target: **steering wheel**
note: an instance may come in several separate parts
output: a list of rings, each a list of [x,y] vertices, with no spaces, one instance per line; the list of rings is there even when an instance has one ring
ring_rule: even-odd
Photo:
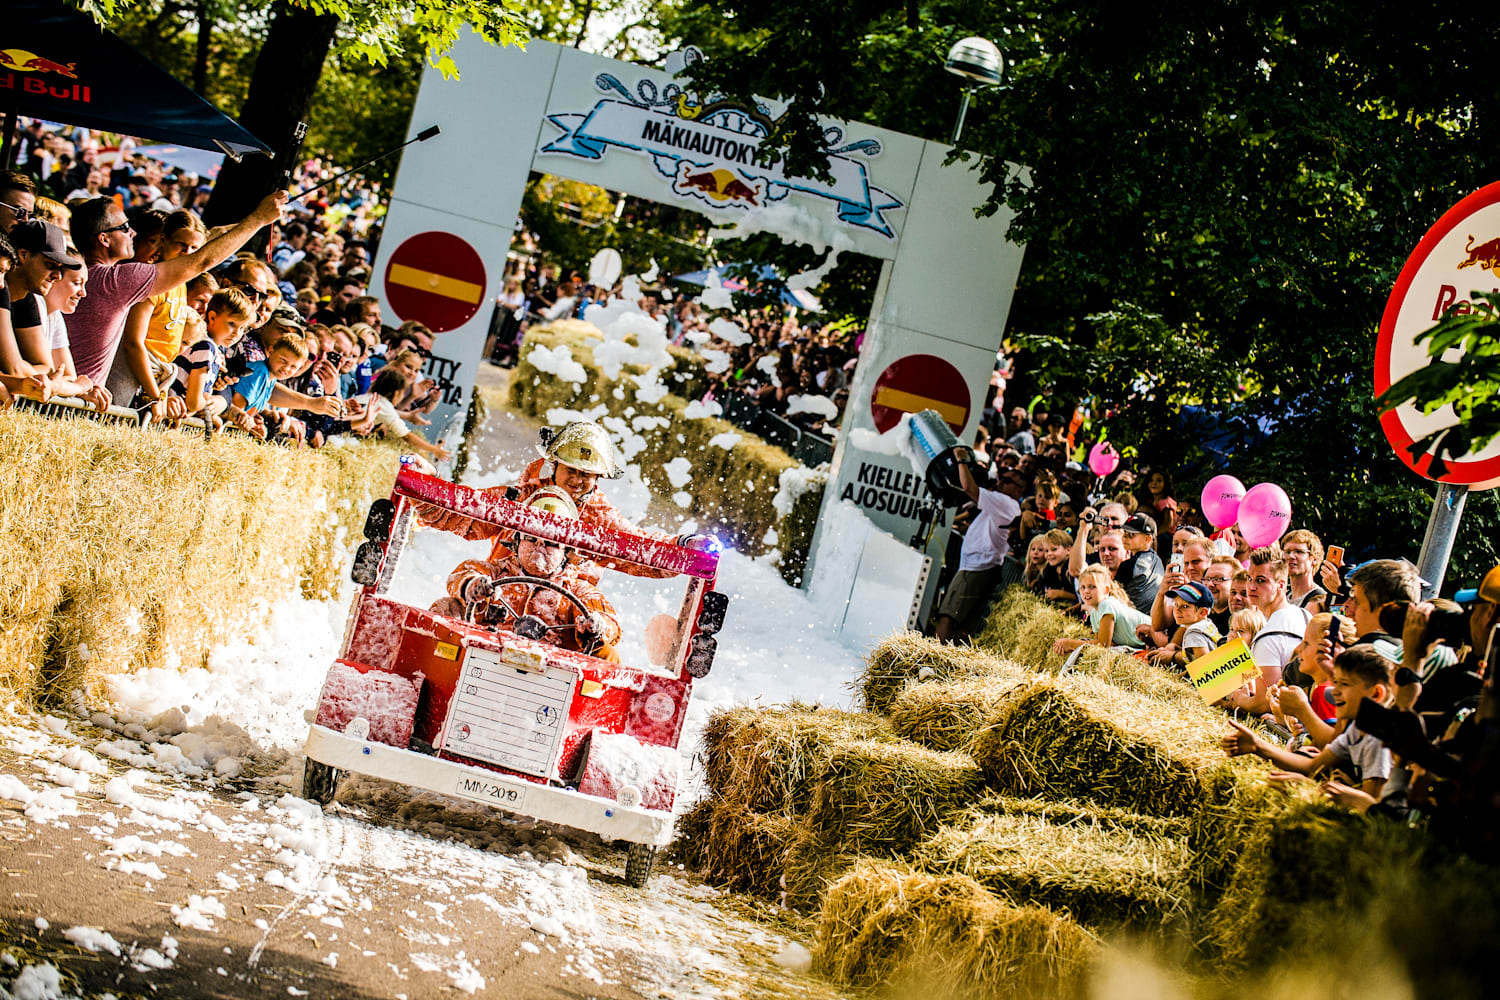
[[[576,640],[589,653],[603,643],[603,638],[593,633],[583,634],[579,633],[580,619],[576,618],[572,624],[547,625],[539,617],[524,613],[528,609],[537,588],[545,588],[556,592],[573,605],[584,621],[592,621],[592,614],[579,598],[564,587],[546,578],[523,575],[495,578],[491,580],[494,590],[489,602],[500,605],[513,619],[512,630],[524,638],[538,641],[549,632],[572,629]],[[505,599],[501,588],[508,584],[523,584],[531,588],[519,612]],[[486,602],[474,601],[468,603],[465,620],[474,621],[481,604]]]

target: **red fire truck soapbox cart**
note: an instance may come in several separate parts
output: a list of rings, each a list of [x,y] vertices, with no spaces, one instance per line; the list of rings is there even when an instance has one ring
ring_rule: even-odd
[[[679,769],[678,745],[693,681],[709,672],[728,599],[713,590],[719,554],[570,520],[500,497],[402,467],[390,499],[373,503],[352,573],[360,588],[351,609],[341,652],[327,674],[307,743],[303,796],[324,804],[332,800],[343,772],[355,772],[458,797],[628,843],[626,881],[644,886],[659,848],[670,840]],[[552,644],[547,625],[519,609],[496,627],[452,618],[385,597],[420,503],[573,548],[586,557],[607,558],[680,574],[688,579],[680,613],[653,620],[645,644],[658,663],[616,663]],[[546,579],[507,578],[559,590]]]

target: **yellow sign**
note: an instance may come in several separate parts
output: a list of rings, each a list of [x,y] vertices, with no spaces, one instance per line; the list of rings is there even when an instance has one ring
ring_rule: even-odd
[[[1240,687],[1247,678],[1259,674],[1248,647],[1241,639],[1234,639],[1208,654],[1188,663],[1187,670],[1195,688],[1206,703],[1213,704]]]
[[[456,660],[458,656],[458,646],[454,644],[445,642],[436,642],[434,651],[436,656],[445,659],[452,660]]]

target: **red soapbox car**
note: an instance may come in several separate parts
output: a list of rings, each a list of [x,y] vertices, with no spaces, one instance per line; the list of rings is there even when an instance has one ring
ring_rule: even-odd
[[[714,590],[719,554],[711,538],[705,551],[558,517],[500,496],[425,475],[403,464],[390,498],[372,504],[351,575],[361,587],[351,608],[340,655],[327,674],[306,743],[303,795],[324,805],[333,799],[344,772],[358,773],[479,802],[513,813],[627,842],[626,882],[644,886],[659,848],[670,841],[681,757],[678,748],[693,681],[709,672],[728,599]],[[647,663],[613,662],[553,644],[548,627],[522,611],[492,628],[391,600],[386,595],[421,503],[573,548],[585,556],[622,561],[686,576],[687,584],[678,617],[658,616],[647,639]]]

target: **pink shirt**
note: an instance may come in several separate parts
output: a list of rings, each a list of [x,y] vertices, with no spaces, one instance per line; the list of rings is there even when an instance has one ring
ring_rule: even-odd
[[[127,261],[115,264],[90,264],[84,298],[68,321],[70,348],[78,373],[100,383],[104,382],[111,369],[129,309],[149,297],[157,275],[157,265]]]

